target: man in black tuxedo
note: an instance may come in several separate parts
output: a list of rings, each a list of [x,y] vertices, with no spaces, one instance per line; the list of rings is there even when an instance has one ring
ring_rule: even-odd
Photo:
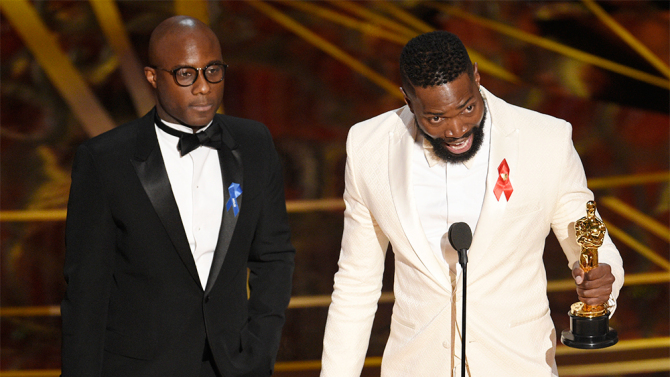
[[[145,76],[155,89],[157,106],[145,116],[87,141],[78,148],[74,161],[66,229],[66,257],[64,271],[68,289],[62,303],[62,375],[67,377],[114,376],[271,376],[289,299],[295,251],[290,242],[280,164],[268,129],[259,122],[215,114],[222,102],[225,70],[218,38],[205,24],[189,17],[176,16],[162,22],[151,35],[149,50],[150,66],[145,68]]]

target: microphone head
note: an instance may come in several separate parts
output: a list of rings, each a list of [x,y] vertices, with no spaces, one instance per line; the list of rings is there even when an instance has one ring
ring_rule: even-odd
[[[451,225],[448,232],[448,237],[451,245],[454,249],[458,251],[462,250],[466,250],[470,248],[472,241],[472,233],[470,228],[468,224],[463,222],[458,222]]]

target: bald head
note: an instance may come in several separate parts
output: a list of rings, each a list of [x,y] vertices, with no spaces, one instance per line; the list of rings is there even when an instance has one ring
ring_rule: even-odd
[[[151,35],[149,43],[149,64],[153,66],[159,65],[161,55],[171,50],[173,43],[177,43],[181,39],[198,34],[203,37],[210,39],[219,47],[219,42],[217,37],[213,31],[204,23],[197,19],[187,16],[174,16],[161,22],[154,30]]]

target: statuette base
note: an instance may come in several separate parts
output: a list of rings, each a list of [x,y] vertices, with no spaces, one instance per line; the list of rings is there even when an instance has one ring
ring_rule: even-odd
[[[609,326],[609,311],[604,315],[596,317],[583,317],[575,315],[569,312],[570,322],[570,329],[562,331],[561,342],[565,345],[573,348],[586,349],[597,349],[609,347],[617,343],[618,339],[617,331]]]

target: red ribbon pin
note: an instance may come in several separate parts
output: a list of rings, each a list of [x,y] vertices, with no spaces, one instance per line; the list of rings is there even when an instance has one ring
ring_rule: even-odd
[[[503,191],[508,202],[512,194],[513,190],[509,176],[510,170],[505,158],[501,163],[498,168],[499,176],[493,191],[495,195],[497,200],[499,201]]]

